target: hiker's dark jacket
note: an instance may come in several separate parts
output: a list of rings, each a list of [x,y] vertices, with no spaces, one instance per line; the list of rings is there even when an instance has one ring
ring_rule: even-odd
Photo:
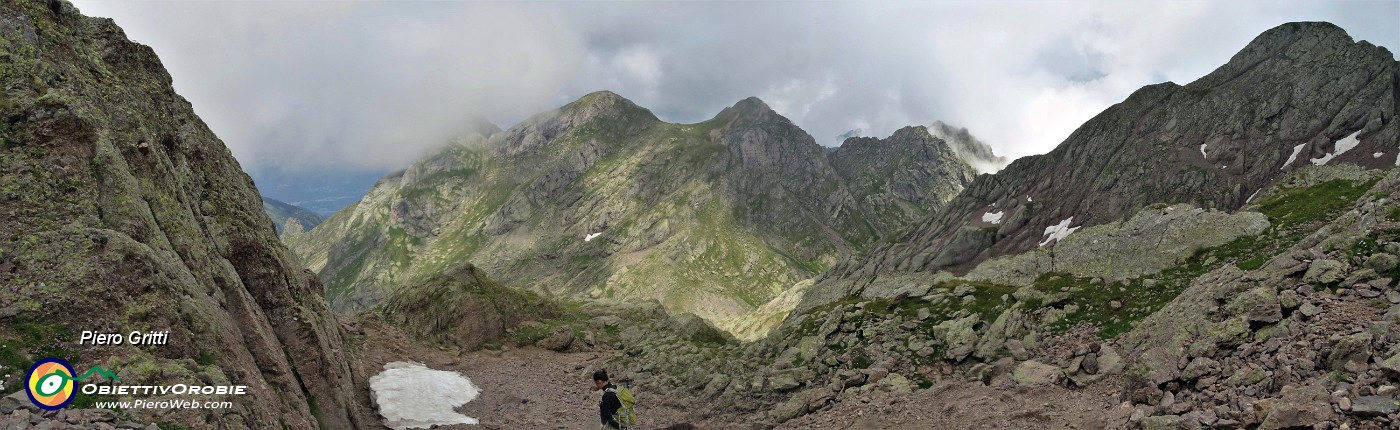
[[[622,405],[616,394],[616,385],[609,384],[603,388],[604,392],[600,402],[600,415],[601,423],[611,428],[621,428],[621,426],[614,418],[618,411]]]

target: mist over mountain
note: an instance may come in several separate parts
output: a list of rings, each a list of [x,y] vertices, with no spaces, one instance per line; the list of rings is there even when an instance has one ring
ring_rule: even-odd
[[[1400,67],[1388,45],[1364,40],[1380,24],[1382,41],[1399,37],[1400,4],[1358,2],[993,4],[629,3],[625,4],[95,3],[93,9],[141,11],[164,28],[197,29],[170,58],[213,65],[209,77],[178,72],[112,20],[85,16],[66,0],[17,0],[0,3],[0,429],[145,429],[618,428],[635,413],[647,429],[884,429],[1000,428],[1143,429],[1384,429],[1400,423]],[[1314,20],[1276,22],[1318,10],[1336,12],[1359,28]],[[260,80],[182,86],[208,77]],[[304,206],[319,201],[335,214],[325,220]],[[194,9],[220,19],[171,19]],[[1051,138],[1053,151],[1020,156]],[[824,146],[816,136],[839,136],[839,146]],[[237,49],[204,49],[215,38]]]
[[[1207,74],[1257,34],[1284,21],[1325,20],[1343,25],[1359,38],[1394,49],[1400,42],[1394,29],[1395,3],[1384,1],[1324,2],[1173,2],[1157,4],[1087,0],[1069,8],[1056,3],[992,2],[971,7],[955,2],[868,4],[857,2],[816,3],[795,8],[783,3],[531,3],[425,2],[407,5],[390,2],[116,2],[81,0],[76,5],[89,15],[110,17],[166,59],[176,85],[257,179],[266,168],[391,171],[402,169],[457,131],[467,117],[482,115],[505,127],[598,90],[610,90],[648,107],[668,123],[700,122],[743,97],[757,96],[827,145],[826,139],[853,128],[865,128],[867,137],[885,137],[900,128],[937,119],[969,129],[1003,155],[1013,158],[1050,151],[1081,123],[1145,85],[1166,81],[1187,82]],[[272,193],[289,203],[309,200]]]

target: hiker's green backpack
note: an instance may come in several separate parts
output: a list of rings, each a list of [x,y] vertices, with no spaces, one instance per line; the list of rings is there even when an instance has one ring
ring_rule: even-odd
[[[616,386],[616,388],[612,389],[621,404],[621,408],[616,413],[613,418],[617,422],[624,428],[636,425],[638,421],[634,409],[635,403],[635,398],[630,390],[625,386]]]

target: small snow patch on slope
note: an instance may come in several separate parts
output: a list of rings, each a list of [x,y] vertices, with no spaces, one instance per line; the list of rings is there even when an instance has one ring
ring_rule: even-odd
[[[1202,143],[1200,147],[1200,151],[1203,158],[1207,158],[1208,157],[1206,152],[1207,144]]]
[[[1336,154],[1340,155],[1356,147],[1360,144],[1359,137],[1361,130],[1358,131],[1342,139],[1335,142],[1335,146]]]
[[[462,424],[478,425],[477,419],[457,413],[454,409],[475,399],[481,391],[469,379],[456,372],[433,370],[420,363],[391,362],[384,365],[384,371],[369,380],[374,399],[384,420],[384,425],[397,430],[416,428],[430,428],[441,425]]]
[[[1306,145],[1306,143],[1295,146],[1292,153],[1287,160],[1280,169],[1284,169],[1294,162],[1301,151]]]
[[[1361,131],[1358,131],[1334,143],[1334,152],[1325,155],[1319,158],[1310,160],[1314,165],[1324,165],[1332,159],[1356,147],[1360,144],[1358,137]]]
[[[1047,227],[1043,233],[1046,237],[1043,241],[1038,244],[1041,248],[1055,241],[1061,240],[1081,227],[1070,227],[1073,217],[1063,220],[1058,224]]]
[[[993,224],[999,224],[1003,217],[1005,211],[1000,211],[996,212],[985,212],[982,216],[982,221]]]
[[[584,242],[588,242],[594,239],[602,234],[601,232],[597,232],[599,233],[594,233],[588,234],[584,236]]]

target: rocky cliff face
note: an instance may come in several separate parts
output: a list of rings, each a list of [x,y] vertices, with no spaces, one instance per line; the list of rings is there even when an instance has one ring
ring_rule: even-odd
[[[1020,159],[994,175],[980,177],[943,209],[923,220],[920,226],[898,243],[882,247],[863,258],[847,260],[829,271],[823,283],[852,291],[883,273],[949,271],[961,273],[987,258],[1045,247],[1083,227],[1121,220],[1152,203],[1190,203],[1199,207],[1232,210],[1244,205],[1261,190],[1299,166],[1346,163],[1375,168],[1393,167],[1400,158],[1400,127],[1395,120],[1400,73],[1393,55],[1384,48],[1353,40],[1341,29],[1328,23],[1290,23],[1261,34],[1223,66],[1187,86],[1166,83],[1145,87],[1087,122],[1051,153]],[[820,282],[813,291],[826,290]]]
[[[856,195],[862,208],[881,229],[891,235],[898,234],[928,214],[941,208],[975,178],[976,172],[946,141],[935,137],[925,127],[907,127],[897,131],[886,139],[864,138],[848,138],[842,146],[828,155],[830,162]]]
[[[111,20],[84,17],[65,1],[19,1],[0,4],[0,199],[0,333],[6,371],[45,356],[65,356],[78,368],[101,363],[130,385],[190,383],[248,385],[251,395],[233,400],[232,410],[126,410],[139,419],[162,421],[193,428],[351,428],[370,424],[362,419],[367,400],[352,377],[345,340],[322,295],[322,285],[279,243],[253,184],[228,151],[171,86],[171,79],[150,48],[130,41]],[[168,346],[77,347],[81,330],[112,332],[170,330]],[[17,390],[19,374],[3,381],[7,390]]]
[[[326,282],[338,308],[357,311],[379,302],[391,286],[422,279],[456,262],[471,261],[505,284],[562,294],[605,298],[655,298],[671,309],[715,319],[751,311],[793,284],[816,275],[843,256],[863,249],[880,237],[905,229],[923,205],[943,201],[970,179],[970,170],[927,133],[911,131],[867,149],[839,151],[833,159],[807,134],[756,98],[745,99],[701,124],[669,124],[616,94],[602,91],[503,131],[460,140],[414,164],[403,173],[384,178],[364,200],[290,242]],[[901,162],[880,156],[917,156]],[[879,174],[898,175],[897,179],[881,180]]]

